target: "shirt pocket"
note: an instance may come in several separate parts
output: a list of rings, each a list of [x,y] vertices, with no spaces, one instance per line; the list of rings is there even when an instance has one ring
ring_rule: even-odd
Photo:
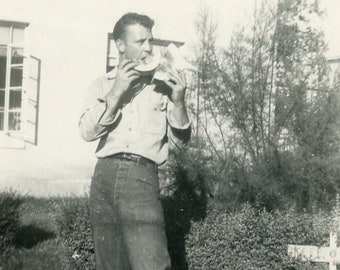
[[[140,110],[141,112],[141,129],[142,133],[152,134],[157,135],[164,136],[166,129],[166,111],[167,103],[166,98],[162,95],[156,93],[152,93],[149,97],[149,100],[146,100],[144,105],[141,105],[144,107]]]

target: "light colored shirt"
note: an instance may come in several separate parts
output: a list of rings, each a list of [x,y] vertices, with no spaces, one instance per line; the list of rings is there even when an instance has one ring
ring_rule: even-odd
[[[172,142],[174,146],[181,147],[186,144],[190,136],[190,121],[184,125],[177,124],[172,114],[173,108],[173,104],[159,84],[139,84],[132,90],[133,94],[122,100],[122,103],[116,114],[112,118],[106,115],[107,105],[105,99],[106,94],[111,90],[114,83],[115,74],[115,70],[95,80],[94,80],[87,91],[87,95],[80,119],[79,123],[80,133],[84,140],[89,141],[100,139],[95,155],[99,158],[110,156],[119,153],[130,153],[140,155],[153,161],[157,164],[161,164],[166,161],[168,154],[168,141]]]

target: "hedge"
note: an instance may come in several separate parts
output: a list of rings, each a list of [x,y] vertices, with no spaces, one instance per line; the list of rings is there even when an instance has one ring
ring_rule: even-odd
[[[186,240],[186,247],[188,264],[190,270],[211,269],[228,269],[233,270],[256,269],[269,269],[273,270],[286,269],[328,269],[319,264],[315,264],[307,262],[302,262],[288,257],[287,250],[288,244],[315,245],[317,246],[328,245],[328,240],[331,223],[331,217],[322,213],[298,213],[295,209],[291,209],[285,212],[276,211],[275,213],[270,213],[264,210],[258,210],[247,204],[241,210],[234,213],[222,213],[214,211],[210,211],[206,219],[200,222],[196,222],[192,224],[191,231]]]
[[[84,270],[90,270],[95,269],[93,241],[90,223],[89,204],[88,198],[67,198],[60,200],[59,207],[59,213],[56,218],[57,235],[65,247],[65,259],[73,269]]]
[[[301,213],[292,208],[286,211],[269,212],[257,209],[246,204],[240,210],[230,213],[214,210],[209,210],[204,220],[192,222],[190,228],[185,237],[185,255],[186,263],[187,269],[194,270],[221,269],[239,270],[256,269],[291,269],[325,269],[322,265],[299,261],[288,257],[287,250],[288,244],[314,245],[318,246],[327,245],[331,223],[331,216],[321,212]],[[58,233],[67,248],[69,262],[77,269],[94,269],[94,257],[92,239],[89,221],[88,199],[74,199],[63,200],[58,224]],[[176,247],[172,246],[170,252],[176,251]],[[180,265],[175,261],[173,265]],[[183,247],[177,247],[180,251]],[[178,270],[186,269],[178,267]]]

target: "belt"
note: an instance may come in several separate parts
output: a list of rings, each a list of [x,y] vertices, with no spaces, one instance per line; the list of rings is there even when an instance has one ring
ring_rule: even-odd
[[[153,165],[156,169],[157,167],[156,163],[151,160],[138,155],[127,153],[119,153],[112,156],[113,157],[122,160],[132,161],[138,165],[148,166]]]

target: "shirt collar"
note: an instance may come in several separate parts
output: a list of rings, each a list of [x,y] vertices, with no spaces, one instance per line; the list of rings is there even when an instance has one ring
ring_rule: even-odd
[[[115,65],[112,70],[107,73],[106,74],[106,78],[109,80],[115,79],[116,77],[117,72],[117,68]]]

